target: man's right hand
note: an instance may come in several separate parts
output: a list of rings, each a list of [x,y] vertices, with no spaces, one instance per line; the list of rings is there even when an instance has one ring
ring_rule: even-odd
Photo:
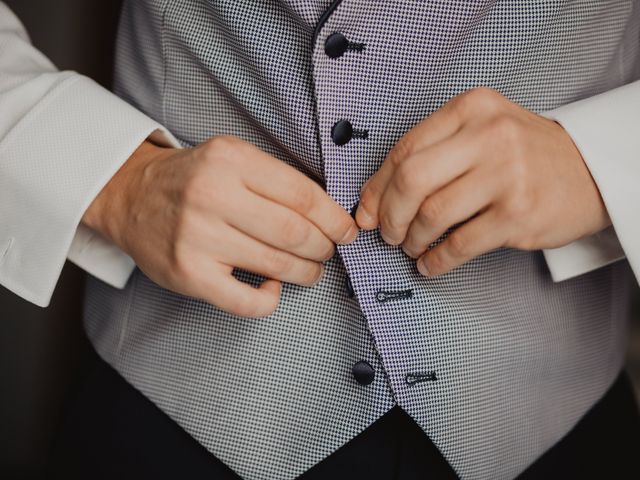
[[[161,286],[181,294],[202,299],[236,315],[256,318],[272,313],[278,305],[282,281],[310,287],[320,280],[324,269],[322,262],[332,257],[336,243],[349,243],[356,239],[358,230],[351,216],[323,191],[319,185],[294,168],[236,137],[220,136],[191,149],[162,148],[145,141],[103,189],[83,216],[82,222],[112,241],[132,257],[143,272]],[[236,279],[232,274],[234,266],[268,277],[257,289]]]

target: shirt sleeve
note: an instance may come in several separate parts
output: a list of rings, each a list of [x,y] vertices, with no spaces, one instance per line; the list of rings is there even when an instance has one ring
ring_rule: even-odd
[[[123,287],[134,266],[133,261],[115,246],[80,223],[83,214],[98,193],[139,145],[147,138],[164,145],[179,146],[177,142],[165,128],[93,81],[74,72],[58,72],[51,62],[32,46],[22,25],[4,3],[0,2],[0,135],[0,284],[32,303],[44,307],[48,305],[67,256],[81,267],[114,286]]]
[[[559,281],[579,275],[627,257],[636,278],[640,281],[640,80],[607,92],[561,107],[543,114],[562,125],[571,137],[581,154],[601,194],[612,222],[612,227],[596,235],[579,240],[561,248],[545,250],[544,255],[553,279]]]

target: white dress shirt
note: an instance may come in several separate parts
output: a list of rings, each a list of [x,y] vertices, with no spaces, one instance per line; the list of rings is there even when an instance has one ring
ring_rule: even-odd
[[[34,304],[44,307],[48,305],[64,263],[67,258],[94,276],[115,287],[122,288],[135,266],[134,261],[116,246],[80,223],[82,215],[103,187],[146,137],[161,145],[179,147],[178,142],[164,127],[86,77],[74,72],[60,72],[32,46],[22,25],[6,6],[0,1],[0,284]],[[640,208],[640,81],[543,113],[559,122],[571,136],[581,153],[601,193],[613,223],[612,228],[557,249],[545,250],[544,255],[553,281],[565,280],[627,257],[636,276],[640,279],[640,225],[637,220]]]

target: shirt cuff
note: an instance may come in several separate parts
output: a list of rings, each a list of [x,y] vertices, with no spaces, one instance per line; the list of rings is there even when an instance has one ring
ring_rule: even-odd
[[[624,252],[612,227],[591,236],[578,240],[559,248],[542,250],[553,281],[557,283],[589,272],[625,258]]]
[[[123,288],[135,267],[135,261],[115,245],[96,232],[81,223],[77,229],[67,256],[69,260],[93,276],[116,288]]]
[[[93,276],[115,288],[124,288],[136,265],[133,259],[112,242],[92,229],[81,223],[78,227],[67,255],[67,259]],[[164,130],[160,129],[153,132],[149,137],[152,142],[161,146],[180,148],[178,141]]]
[[[559,107],[543,115],[558,122],[570,135],[581,154],[600,192],[614,227],[595,235],[558,249],[544,251],[545,256],[554,280],[566,279],[609,264],[626,256],[636,277],[640,279],[640,224],[638,220],[640,195],[640,83],[637,81],[593,97]]]
[[[8,134],[0,145],[0,223],[4,227],[0,233],[0,284],[34,304],[44,307],[48,305],[68,253],[79,265],[114,285],[124,285],[133,262],[106,241],[84,227],[78,228],[83,214],[103,187],[142,142],[152,134],[172,145],[178,142],[159,124],[88,78],[76,74],[67,78],[51,90]]]

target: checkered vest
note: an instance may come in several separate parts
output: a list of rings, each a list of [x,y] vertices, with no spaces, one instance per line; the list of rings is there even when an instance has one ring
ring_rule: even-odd
[[[198,441],[241,476],[250,480],[291,480],[333,452],[397,404],[418,423],[462,479],[511,479],[565,435],[611,384],[623,364],[626,328],[626,261],[569,280],[553,283],[540,253],[503,249],[486,254],[439,278],[420,277],[413,260],[372,232],[361,232],[355,244],[338,247],[320,284],[311,289],[285,284],[277,312],[261,320],[238,318],[206,303],[167,291],[136,270],[123,291],[90,278],[85,306],[85,327],[100,355]],[[313,178],[343,207],[350,211],[365,180],[379,168],[387,152],[404,133],[456,94],[479,85],[491,86],[530,110],[542,111],[619,86],[640,76],[638,66],[639,13],[633,0],[370,0],[132,0],[125,3],[118,42],[117,93],[169,128],[187,148],[220,133],[241,137]],[[360,134],[338,146],[330,135],[334,124],[345,119]],[[237,276],[250,283],[260,282],[259,276],[238,270]]]

